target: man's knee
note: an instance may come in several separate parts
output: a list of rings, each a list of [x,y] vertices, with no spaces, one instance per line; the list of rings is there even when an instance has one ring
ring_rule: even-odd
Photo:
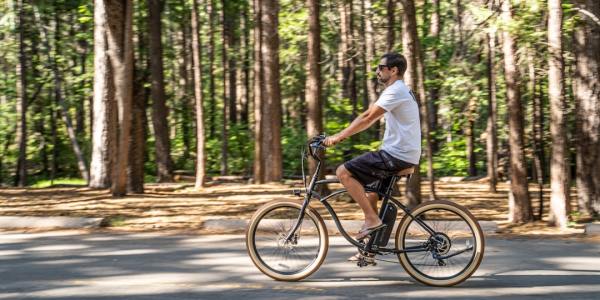
[[[347,169],[345,168],[344,164],[341,164],[336,170],[336,176],[337,176],[339,180],[344,180],[349,177],[351,176],[351,175]]]

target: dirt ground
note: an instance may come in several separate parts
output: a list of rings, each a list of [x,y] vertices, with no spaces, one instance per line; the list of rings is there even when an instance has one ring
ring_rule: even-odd
[[[113,198],[107,190],[97,190],[84,187],[56,187],[40,189],[0,189],[0,215],[9,216],[73,216],[106,218],[105,227],[114,230],[201,230],[203,222],[210,219],[249,219],[259,206],[267,202],[278,199],[302,199],[292,195],[292,190],[302,188],[300,183],[254,185],[237,182],[211,182],[209,186],[201,190],[195,190],[190,183],[152,184],[146,185],[146,193],[130,195],[122,198]],[[437,198],[453,201],[466,207],[480,220],[489,220],[498,222],[499,228],[497,235],[510,237],[515,236],[583,238],[583,225],[574,221],[572,228],[563,231],[547,226],[547,214],[549,202],[549,189],[544,189],[544,220],[517,226],[509,224],[506,220],[508,209],[508,184],[499,183],[497,193],[488,193],[488,185],[482,181],[441,182],[436,182]],[[350,199],[333,199],[331,203],[341,219],[353,220],[362,219],[362,213],[357,204]],[[532,185],[530,189],[534,213],[538,211],[539,203],[537,188]],[[320,203],[314,201],[311,205],[319,210],[325,219],[330,218]],[[422,186],[423,199],[428,199],[429,195],[428,185],[425,181]],[[572,199],[573,207],[577,207],[574,194]],[[330,185],[330,189],[335,190],[340,185]]]

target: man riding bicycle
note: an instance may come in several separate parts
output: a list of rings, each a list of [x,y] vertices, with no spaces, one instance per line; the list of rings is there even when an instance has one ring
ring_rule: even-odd
[[[404,169],[412,167],[418,164],[421,153],[421,134],[418,104],[413,94],[403,81],[403,76],[407,67],[407,62],[403,55],[396,53],[388,53],[382,56],[376,72],[378,80],[385,88],[376,102],[360,115],[346,128],[334,135],[327,137],[324,142],[324,146],[332,146],[351,136],[368,128],[383,116],[385,117],[385,131],[382,144],[379,150],[365,153],[344,163],[337,168],[336,175],[351,196],[359,205],[363,211],[365,219],[364,223],[356,238],[360,240],[385,226],[376,214],[378,197],[377,193],[366,193],[364,186],[384,180]]]

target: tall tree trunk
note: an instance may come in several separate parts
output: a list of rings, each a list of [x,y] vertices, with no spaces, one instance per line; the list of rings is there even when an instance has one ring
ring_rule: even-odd
[[[196,118],[196,130],[197,146],[196,177],[195,188],[197,189],[201,188],[205,185],[206,173],[205,140],[203,108],[202,79],[202,66],[201,37],[199,32],[200,24],[198,6],[198,0],[193,0],[192,15],[192,39],[193,59],[194,89]]]
[[[306,64],[306,72],[307,76],[305,90],[305,94],[308,112],[307,115],[307,134],[309,138],[317,135],[323,132],[322,104],[321,99],[321,94],[320,57],[320,38],[319,5],[318,0],[307,0],[306,4],[308,8],[309,23],[308,40],[308,56]],[[309,159],[309,174],[313,174],[316,169],[316,164],[315,160]]]
[[[351,0],[343,0],[342,4],[337,7],[340,14],[340,45],[338,53],[338,58],[341,70],[341,74],[342,98],[349,98],[353,107],[353,117],[357,116],[357,103],[355,71],[356,65],[355,50],[353,39],[353,4]]]
[[[568,155],[566,146],[567,140],[566,135],[565,108],[563,66],[561,33],[562,35],[562,9],[560,0],[549,0],[548,5],[549,14],[548,25],[549,61],[548,81],[549,89],[549,97],[551,108],[551,119],[550,128],[552,139],[551,170],[551,180],[550,223],[558,227],[565,229],[568,225],[569,202],[568,171]]]
[[[107,35],[110,63],[114,71],[113,82],[115,88],[114,92],[114,96],[117,106],[118,129],[116,143],[116,159],[112,174],[112,182],[111,191],[114,196],[122,196],[126,194],[127,182],[127,169],[129,157],[129,148],[131,129],[131,112],[133,85],[133,45],[132,32],[133,4],[131,0],[123,1],[111,1],[105,0],[108,24],[107,29]]]
[[[415,44],[416,42],[412,33],[413,29],[416,34],[416,24],[410,21],[415,19],[414,1],[404,0],[402,2],[403,7],[402,30],[403,53],[407,60],[407,69],[404,76],[404,80],[409,87],[413,90],[418,88],[417,48]],[[422,202],[421,195],[421,179],[419,166],[417,166],[414,173],[409,182],[406,188],[407,205],[410,207],[414,207]],[[412,10],[410,9],[412,4]],[[413,14],[411,19],[411,13]]]
[[[144,71],[136,67],[135,74],[135,78],[131,114],[132,116],[131,131],[127,177],[127,191],[135,193],[144,193],[144,166],[146,147],[145,148],[147,134],[146,129],[147,124],[146,117],[146,104],[148,96],[144,87],[144,83],[147,82],[147,76],[143,75]]]
[[[430,20],[429,35],[433,40],[433,48],[430,52],[428,58],[436,67],[438,63],[439,51],[439,39],[441,27],[440,16],[440,0],[433,0],[433,9]],[[429,119],[428,117],[430,132],[434,133],[437,131],[438,123],[437,110],[438,112],[438,103],[440,96],[440,91],[438,82],[440,77],[437,71],[438,67],[430,76],[433,80],[434,83],[428,86],[429,94],[429,100],[427,104],[429,108]],[[434,152],[438,151],[439,146],[437,140],[432,136],[431,143],[432,141],[432,151]]]
[[[112,182],[111,172],[116,154],[116,141],[117,119],[114,92],[115,88],[113,80],[114,72],[109,59],[108,31],[107,16],[105,0],[94,0],[94,72],[92,130],[92,155],[90,181],[89,186],[93,188],[109,188]]]
[[[250,63],[251,59],[250,56],[251,52],[250,47],[251,47],[250,38],[250,25],[248,4],[246,2],[243,4],[242,15],[243,19],[241,33],[242,31],[242,46],[243,60],[242,67],[239,78],[240,78],[240,91],[239,96],[241,101],[240,120],[243,124],[249,124],[249,107],[251,102],[250,83],[250,74],[251,68]]]
[[[216,109],[216,104],[215,73],[214,67],[216,46],[215,45],[215,27],[217,26],[215,21],[216,9],[215,0],[207,0],[207,7],[209,18],[209,25],[208,23],[209,31],[208,56],[209,56],[209,102],[209,137],[214,139],[216,132],[216,123],[215,118],[217,114]]]
[[[231,98],[231,82],[229,78],[231,70],[231,66],[228,59],[228,50],[231,50],[230,46],[232,45],[230,32],[231,30],[231,23],[229,18],[225,0],[222,0],[222,22],[223,26],[222,35],[222,50],[223,82],[223,97],[221,141],[221,156],[220,175],[228,175],[228,124],[230,116],[228,113],[231,107],[230,104],[234,98]]]
[[[497,192],[498,171],[498,149],[497,126],[497,111],[496,88],[495,55],[495,28],[490,30],[486,36],[487,40],[487,55],[488,99],[488,103],[487,107],[488,113],[486,132],[487,174],[489,181],[489,191],[495,193]]]
[[[27,68],[26,64],[25,41],[25,19],[24,21],[25,13],[24,4],[22,0],[17,0],[15,3],[15,10],[17,13],[17,24],[19,47],[18,61],[16,65],[16,70],[17,84],[16,88],[17,96],[16,111],[18,119],[16,134],[16,139],[18,146],[18,154],[16,175],[15,180],[15,185],[19,187],[24,187],[27,183],[27,168],[26,163],[27,147],[26,149],[27,141],[27,81],[26,72]]]
[[[162,0],[148,0],[148,20],[149,42],[149,48],[151,79],[152,119],[155,141],[155,147],[157,171],[157,182],[168,182],[173,180],[173,164],[170,153],[170,145],[169,130],[167,118],[168,110],[165,97],[163,63],[161,15],[163,4]]]
[[[375,57],[375,48],[373,24],[372,17],[373,19],[373,15],[372,0],[363,0],[362,5],[363,3],[364,27],[365,25],[364,36],[364,40],[365,48],[364,46],[365,57],[365,78],[367,89],[368,100],[368,104],[374,103],[377,99],[378,95],[376,89],[377,85],[377,81],[376,76],[374,76],[372,68]]]
[[[577,26],[574,33],[575,54],[576,62],[574,84],[574,91],[576,102],[577,139],[576,143],[577,163],[577,192],[579,211],[586,215],[600,215],[600,164],[600,114],[600,68],[600,26],[588,15],[600,16],[600,2],[592,0],[581,0],[576,2],[580,13],[581,21]]]
[[[386,14],[387,24],[386,39],[387,43],[386,52],[395,52],[395,14],[396,10],[395,9],[396,5],[395,0],[386,0],[386,4],[387,12]]]
[[[532,216],[531,205],[528,190],[527,175],[524,155],[523,128],[523,115],[520,92],[518,84],[520,80],[515,53],[516,44],[513,37],[507,30],[503,30],[503,46],[504,60],[505,78],[507,93],[507,103],[509,118],[510,169],[510,186],[511,190],[509,194],[509,221],[515,223],[520,223],[529,222]],[[505,24],[512,23],[511,5],[509,0],[502,3],[502,19]]]
[[[266,120],[262,115],[264,110],[265,102],[263,98],[263,94],[265,87],[263,67],[263,57],[261,52],[262,46],[262,31],[263,27],[261,22],[262,16],[261,0],[253,0],[254,12],[254,64],[253,68],[254,78],[253,96],[254,100],[254,138],[255,142],[254,153],[254,164],[253,169],[254,183],[264,183],[265,166],[263,140]]]
[[[278,16],[279,6],[277,0],[260,0],[261,4],[261,21],[262,25],[261,48],[263,63],[265,87],[263,111],[263,116],[266,125],[264,129],[263,138],[264,157],[269,166],[265,169],[264,178],[264,182],[272,182],[281,180],[282,176],[281,124],[281,101],[279,81],[279,55]]]

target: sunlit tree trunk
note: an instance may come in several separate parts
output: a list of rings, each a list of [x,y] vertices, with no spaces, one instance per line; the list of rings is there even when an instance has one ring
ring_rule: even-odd
[[[576,103],[576,123],[577,132],[576,136],[577,168],[576,182],[579,211],[585,215],[600,215],[600,164],[600,121],[600,74],[600,26],[591,18],[590,14],[596,17],[600,16],[600,2],[594,0],[576,1],[581,21],[576,27],[574,34],[575,54],[576,62],[574,84],[574,91]]]
[[[193,0],[192,15],[192,37],[194,90],[196,115],[196,128],[197,148],[196,175],[195,188],[198,189],[205,185],[206,173],[205,140],[204,118],[202,86],[202,64],[201,66],[202,57],[201,46],[202,48],[200,33],[199,34],[200,24],[198,6],[198,0]]]
[[[510,170],[510,175],[509,210],[509,221],[515,223],[522,223],[530,221],[532,216],[531,205],[528,190],[527,176],[524,153],[523,130],[523,111],[519,86],[520,78],[518,70],[515,52],[516,44],[512,35],[505,29],[503,32],[503,45],[505,78],[507,93],[507,105],[509,118]],[[511,5],[509,0],[502,3],[502,19],[505,24],[512,23]]]
[[[16,85],[17,97],[16,110],[18,121],[17,125],[16,138],[18,146],[18,152],[17,167],[15,181],[15,186],[24,187],[27,183],[27,168],[26,164],[27,140],[27,90],[26,69],[25,38],[25,19],[24,21],[25,11],[23,0],[17,0],[15,3],[15,8],[18,34],[19,48],[19,52],[16,67],[17,87]]]
[[[116,132],[117,128],[115,99],[114,96],[114,83],[112,79],[114,75],[114,71],[110,64],[108,42],[108,29],[106,7],[104,0],[95,0],[94,5],[94,86],[92,128],[92,153],[90,181],[89,186],[93,188],[106,188],[110,187],[112,181],[111,172],[116,154]]]
[[[308,37],[308,56],[306,64],[306,69],[307,77],[305,89],[305,94],[308,112],[307,115],[307,134],[309,138],[317,135],[323,132],[323,122],[322,111],[321,94],[320,57],[320,36],[319,5],[318,0],[307,0],[306,4],[308,8],[308,22],[309,26]],[[309,174],[313,174],[316,169],[316,163],[314,159],[309,159]]]
[[[495,54],[495,28],[493,28],[486,34],[487,42],[487,50],[488,100],[487,108],[488,112],[486,135],[487,168],[487,174],[489,181],[489,191],[495,193],[497,190],[498,172],[497,174],[498,164],[498,149],[497,126],[497,111],[496,88]]]

